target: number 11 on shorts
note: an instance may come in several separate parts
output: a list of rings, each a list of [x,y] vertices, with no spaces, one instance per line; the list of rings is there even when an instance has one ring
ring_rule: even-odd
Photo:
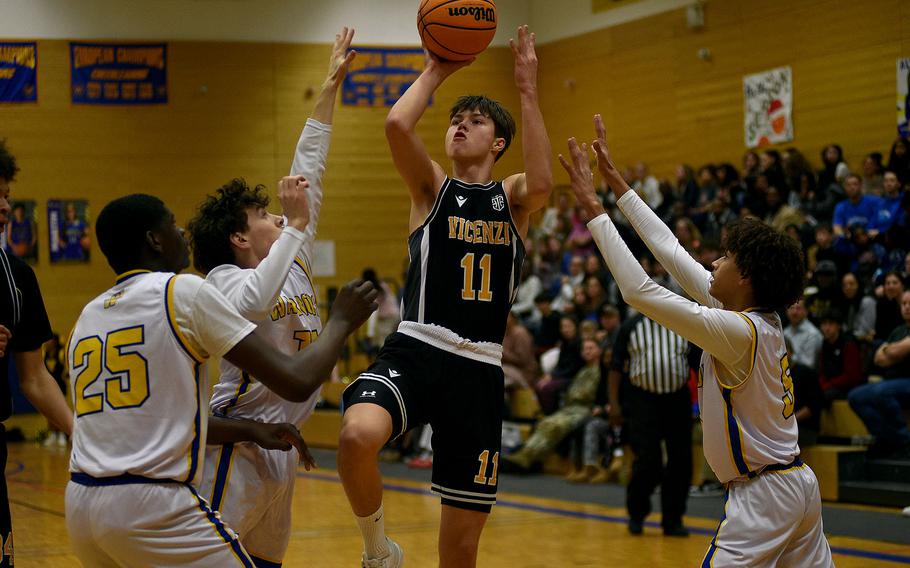
[[[492,460],[489,459],[490,455],[489,450],[484,450],[479,456],[480,465],[478,473],[474,478],[474,482],[478,484],[494,486],[497,484],[497,476],[499,452],[497,452],[493,455]],[[492,461],[492,472],[489,478],[486,477],[487,466],[490,461]]]

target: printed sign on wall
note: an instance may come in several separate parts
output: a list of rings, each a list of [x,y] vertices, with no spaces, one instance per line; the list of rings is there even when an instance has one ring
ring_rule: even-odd
[[[2,42],[0,46],[0,103],[11,102],[37,102],[37,46],[36,42],[18,43]]]
[[[63,200],[53,199],[48,201],[47,206],[50,258],[52,263],[64,261],[89,262],[91,239],[88,218],[88,201],[79,199]]]
[[[902,137],[906,137],[910,136],[910,58],[897,59],[897,113],[898,135]]]
[[[6,252],[30,263],[37,262],[38,236],[36,202],[32,200],[15,200],[10,202],[11,210],[5,231],[0,236],[2,247]]]
[[[72,102],[80,104],[109,105],[161,104],[168,102],[166,64],[167,44],[94,44],[71,42],[71,78]]]
[[[353,61],[342,85],[342,103],[349,106],[388,107],[392,106],[423,71],[425,63],[425,55],[421,48],[386,48],[356,47],[357,56]]]
[[[745,76],[743,80],[744,95],[745,147],[754,148],[793,140],[792,107],[792,73],[790,67],[782,67],[761,73]]]

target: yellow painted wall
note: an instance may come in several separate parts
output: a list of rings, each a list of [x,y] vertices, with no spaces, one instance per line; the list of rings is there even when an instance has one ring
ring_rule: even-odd
[[[706,27],[699,31],[687,29],[682,9],[539,47],[541,63],[541,101],[555,151],[562,151],[568,135],[591,136],[590,115],[603,112],[618,162],[648,161],[657,175],[669,176],[675,164],[728,160],[738,164],[743,151],[742,76],[782,65],[793,66],[795,144],[815,162],[823,144],[841,142],[854,169],[867,151],[887,151],[895,134],[895,59],[910,54],[910,3],[893,0],[710,0],[706,5]],[[39,41],[39,103],[35,105],[0,105],[0,132],[19,159],[22,170],[13,192],[38,201],[42,232],[38,275],[55,328],[66,333],[86,301],[110,285],[112,275],[95,244],[90,266],[51,266],[48,262],[45,201],[49,198],[89,198],[94,215],[112,197],[138,191],[160,195],[183,224],[203,195],[236,175],[274,189],[275,181],[288,170],[295,141],[313,103],[304,96],[308,88],[319,89],[329,51],[326,45],[170,42],[169,47],[170,102],[167,106],[122,108],[74,106],[69,101],[68,43],[63,41]],[[406,250],[407,195],[392,165],[382,131],[386,110],[339,107],[326,178],[326,197],[318,238],[336,241],[337,278],[320,281],[322,289],[355,276],[368,264],[397,279]],[[483,92],[500,100],[517,113],[517,98],[512,85],[511,56],[507,48],[494,48],[448,81],[418,129],[440,160],[448,106],[460,93]],[[497,178],[521,168],[519,139],[497,166]],[[701,62],[695,54],[702,46],[711,49],[713,60]],[[557,183],[567,181],[553,154]]]
[[[564,151],[567,136],[593,137],[591,118],[595,112],[603,113],[615,156],[620,165],[645,160],[657,175],[670,177],[676,164],[684,161],[696,166],[709,161],[729,161],[739,166],[744,150],[742,76],[789,64],[793,71],[794,113],[794,144],[818,167],[820,148],[829,143],[841,143],[852,168],[857,171],[865,154],[875,150],[887,153],[896,134],[896,58],[910,56],[910,3],[899,0],[709,0],[705,5],[705,27],[698,31],[687,28],[684,8],[542,46],[544,108],[555,150]],[[698,49],[709,48],[713,57],[708,63],[697,58]],[[559,167],[559,180],[568,180]]]
[[[17,157],[21,170],[13,187],[14,197],[36,199],[41,232],[39,262],[35,267],[54,328],[66,334],[87,301],[111,285],[113,275],[94,242],[90,265],[51,265],[48,258],[45,205],[48,198],[89,198],[92,216],[110,199],[133,192],[147,192],[161,197],[184,225],[201,199],[232,177],[245,177],[249,183],[265,183],[274,195],[275,182],[289,170],[294,147],[314,101],[305,97],[309,87],[317,92],[327,67],[329,45],[170,42],[169,47],[169,105],[125,108],[71,105],[69,94],[69,55],[66,41],[39,41],[39,103],[35,105],[0,105],[0,135]],[[317,238],[336,241],[336,277],[320,280],[321,290],[357,276],[366,265],[376,267],[380,275],[397,278],[406,252],[408,197],[392,164],[384,136],[383,124],[387,109],[364,109],[338,106],[325,183],[326,196]],[[428,111],[420,128],[433,156],[444,163],[443,139],[448,120],[447,107],[461,94],[478,91],[500,99],[512,109],[518,107],[510,73],[499,72],[512,64],[507,48],[490,49],[466,72],[457,73],[438,93],[436,105]],[[497,176],[514,172],[520,163],[520,140],[497,166]]]

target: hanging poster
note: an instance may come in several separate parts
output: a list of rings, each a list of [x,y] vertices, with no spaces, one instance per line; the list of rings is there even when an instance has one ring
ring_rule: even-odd
[[[898,135],[902,137],[906,137],[910,136],[910,58],[897,59],[897,115]]]
[[[48,199],[47,207],[50,259],[52,263],[64,261],[79,262],[88,262],[90,256],[91,240],[88,216],[88,201],[79,199],[68,200]]]
[[[72,103],[99,105],[165,104],[168,100],[166,64],[167,44],[95,44],[70,42]]]
[[[11,211],[5,229],[0,236],[0,244],[6,252],[30,263],[35,263],[37,259],[38,248],[37,244],[38,236],[36,204],[35,200],[15,200],[10,203]]]
[[[745,76],[743,80],[744,95],[745,145],[749,148],[761,147],[793,140],[792,107],[792,73],[790,67],[780,67],[766,72]]]
[[[425,57],[422,48],[402,48],[356,47],[357,56],[351,64],[342,86],[342,104],[352,106],[377,107],[391,107],[417,78],[424,69]]]
[[[37,102],[37,46],[35,42],[18,43],[0,42],[0,103],[8,103]]]

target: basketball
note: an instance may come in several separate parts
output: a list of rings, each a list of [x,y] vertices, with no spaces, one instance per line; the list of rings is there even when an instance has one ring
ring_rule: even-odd
[[[423,0],[419,8],[417,21],[419,33],[424,44],[429,51],[441,59],[453,61],[465,61],[482,52],[491,42],[496,30],[496,9],[493,0]]]

